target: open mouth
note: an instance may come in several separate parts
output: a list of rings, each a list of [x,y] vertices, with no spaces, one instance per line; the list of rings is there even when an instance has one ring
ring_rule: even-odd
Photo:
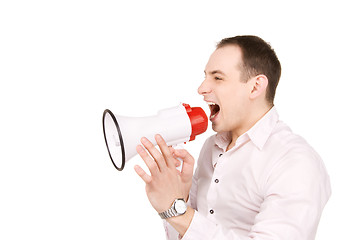
[[[213,120],[218,114],[220,110],[220,106],[217,104],[212,102],[208,102],[209,107],[211,112],[210,116],[210,120]]]

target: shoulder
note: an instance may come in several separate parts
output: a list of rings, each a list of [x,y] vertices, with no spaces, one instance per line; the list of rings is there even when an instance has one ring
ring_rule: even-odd
[[[283,122],[279,121],[276,126],[272,132],[271,136],[269,138],[265,147],[267,149],[276,149],[276,151],[280,153],[280,158],[288,158],[291,156],[302,155],[316,159],[320,159],[320,157],[310,144],[301,136],[295,133]]]
[[[329,183],[329,177],[325,167],[323,161],[319,155],[307,141],[302,137],[292,132],[292,131],[284,122],[279,122],[273,132],[265,147],[277,150],[272,153],[273,158],[271,163],[267,180],[272,184],[277,183],[290,187],[294,186],[296,188],[305,188],[313,183],[321,184],[322,183],[328,185]]]

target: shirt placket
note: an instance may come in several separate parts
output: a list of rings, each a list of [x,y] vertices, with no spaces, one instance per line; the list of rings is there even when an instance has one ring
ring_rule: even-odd
[[[208,211],[207,215],[208,219],[209,219],[215,222],[217,211],[216,207],[217,205],[218,189],[220,184],[220,180],[222,175],[221,170],[221,164],[224,160],[225,156],[225,154],[222,149],[218,149],[220,150],[214,151],[214,159],[212,159],[212,162],[214,170],[212,176],[211,183],[209,189],[207,193],[207,211]]]

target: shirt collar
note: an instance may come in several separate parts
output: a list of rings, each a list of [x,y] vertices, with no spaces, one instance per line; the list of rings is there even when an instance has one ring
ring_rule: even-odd
[[[279,116],[275,107],[273,106],[255,125],[237,139],[236,144],[240,141],[241,142],[245,142],[244,139],[249,138],[256,146],[258,149],[262,150],[265,144],[272,132],[275,126],[279,120]],[[217,146],[225,150],[231,140],[231,133],[229,132],[216,133],[215,142]]]

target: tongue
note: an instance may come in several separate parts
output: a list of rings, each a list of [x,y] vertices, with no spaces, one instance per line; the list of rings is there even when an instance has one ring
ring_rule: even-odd
[[[210,109],[211,111],[210,119],[214,118],[220,110],[220,109],[219,105],[211,105]]]

